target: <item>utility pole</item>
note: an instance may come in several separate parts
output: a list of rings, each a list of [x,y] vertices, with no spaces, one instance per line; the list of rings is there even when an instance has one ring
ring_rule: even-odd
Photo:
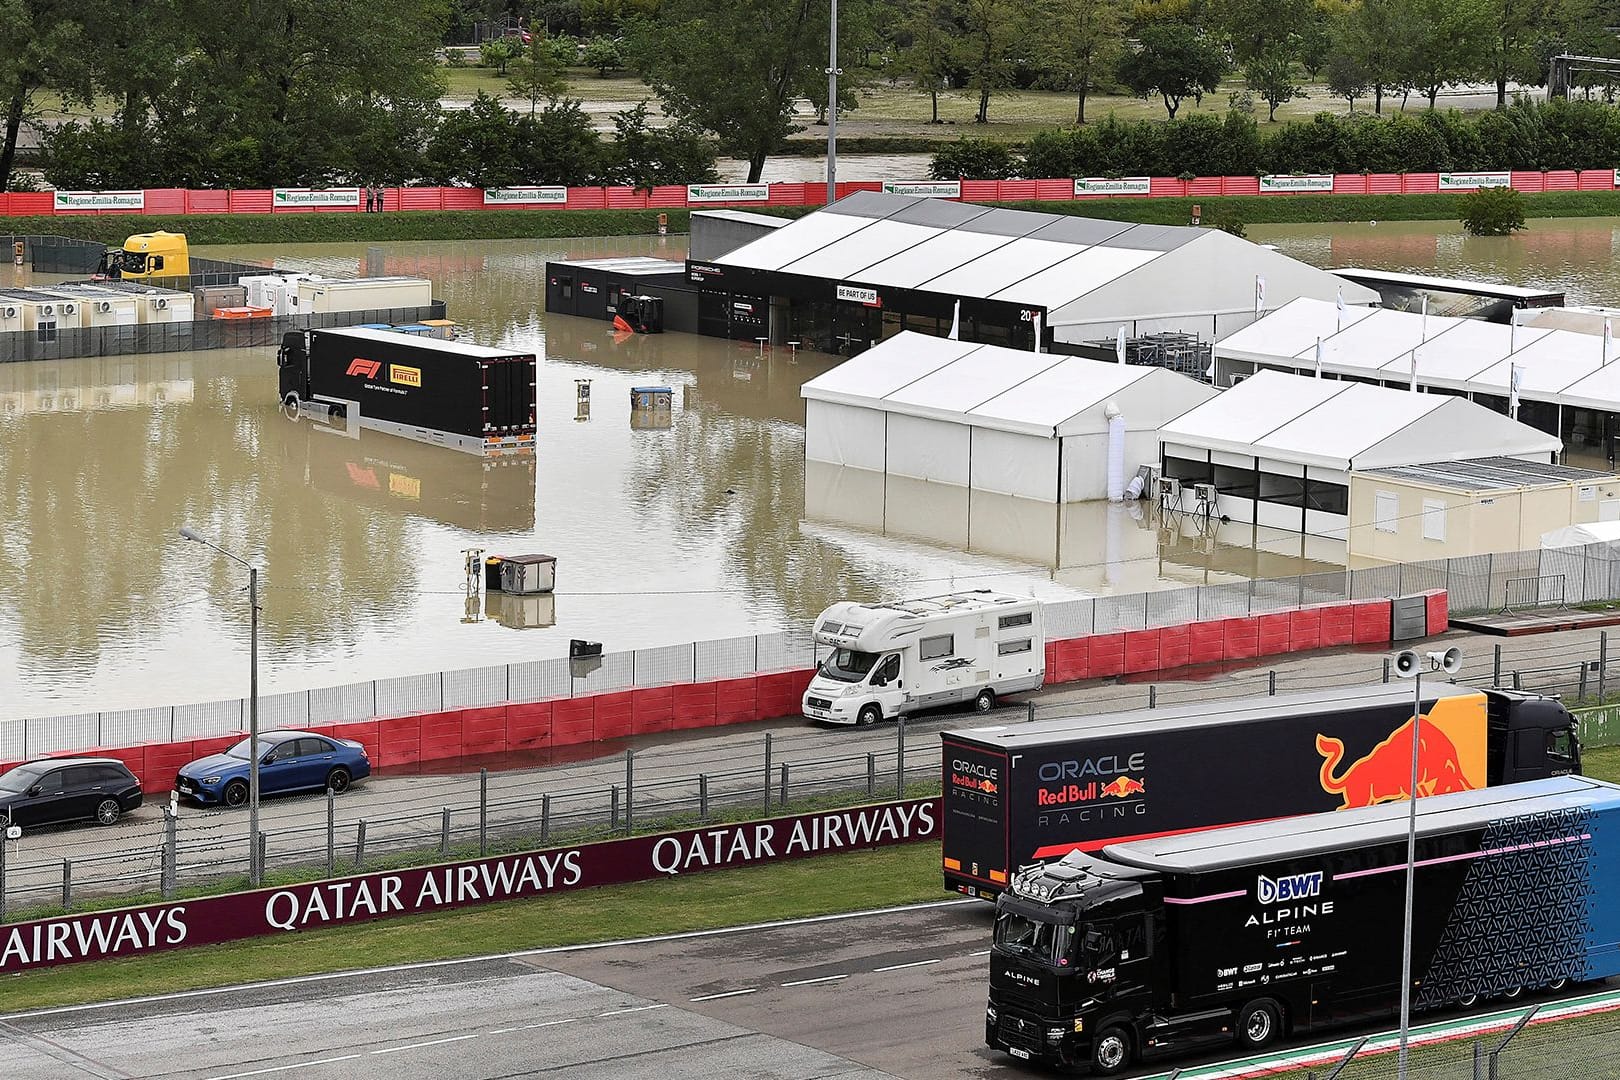
[[[829,62],[826,72],[828,79],[828,135],[827,158],[827,205],[833,203],[837,199],[836,186],[837,88],[837,77],[841,72],[838,66],[837,51],[838,16],[838,0],[830,0]]]

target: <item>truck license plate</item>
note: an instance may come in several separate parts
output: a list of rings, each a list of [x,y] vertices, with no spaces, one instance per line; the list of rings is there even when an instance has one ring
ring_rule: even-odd
[[[1009,1047],[1009,1053],[1013,1056],[1025,1060],[1029,1060],[1031,1056],[1028,1050],[1018,1047]]]

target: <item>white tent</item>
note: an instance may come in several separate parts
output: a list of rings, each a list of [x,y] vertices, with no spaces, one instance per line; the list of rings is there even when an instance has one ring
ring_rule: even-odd
[[[963,342],[904,332],[806,383],[806,459],[958,487],[1050,502],[1073,502],[1106,495],[1107,407],[1112,403],[1124,418],[1126,472],[1157,459],[1158,430],[1167,420],[1214,396],[1212,388],[1167,370]]]
[[[1620,551],[1620,521],[1601,521],[1567,526],[1541,534],[1540,543],[1541,548],[1557,548],[1582,547],[1592,544],[1604,544]]]
[[[1418,394],[1356,382],[1310,378],[1273,371],[1262,371],[1164,425],[1161,434],[1164,474],[1184,484],[1213,483],[1220,513],[1232,519],[1323,535],[1342,532],[1347,517],[1349,472],[1357,470],[1498,456],[1545,462],[1562,448],[1561,440],[1452,394]]]

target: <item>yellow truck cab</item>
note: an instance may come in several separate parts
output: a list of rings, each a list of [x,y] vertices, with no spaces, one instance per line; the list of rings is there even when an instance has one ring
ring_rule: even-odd
[[[128,236],[122,248],[107,248],[97,269],[97,276],[114,279],[137,280],[163,279],[190,276],[187,239],[184,234],[157,231]]]

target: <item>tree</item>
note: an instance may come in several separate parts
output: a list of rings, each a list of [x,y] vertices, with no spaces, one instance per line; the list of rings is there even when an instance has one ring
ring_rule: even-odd
[[[1404,83],[1426,96],[1431,111],[1435,107],[1439,90],[1467,78],[1481,69],[1481,21],[1479,10],[1481,0],[1404,0],[1401,37],[1404,61],[1399,66]]]
[[[1084,124],[1086,100],[1112,72],[1122,51],[1123,29],[1127,12],[1124,0],[1045,0],[1042,11],[1042,24],[1050,28],[1043,41],[1047,45],[1041,60],[1058,86],[1077,95],[1077,123]]]
[[[1294,54],[1287,42],[1280,43],[1248,62],[1244,68],[1246,84],[1259,92],[1268,105],[1268,122],[1274,122],[1277,108],[1286,101],[1308,96],[1296,79]]]
[[[530,183],[582,186],[604,183],[607,166],[605,148],[594,128],[592,120],[576,99],[552,99],[539,114],[519,118],[516,131],[518,168],[523,180]]]
[[[1163,22],[1144,25],[1138,36],[1138,48],[1124,56],[1120,66],[1120,79],[1137,95],[1144,98],[1155,92],[1161,96],[1169,117],[1172,121],[1185,97],[1214,91],[1226,69],[1225,58],[1217,47],[1190,25],[1180,22]]]
[[[1025,48],[1028,38],[1025,33],[1031,12],[1029,0],[962,0],[961,13],[963,30],[958,49],[958,61],[967,73],[967,86],[979,94],[975,123],[987,123],[989,105],[993,91],[1011,85],[1015,51]]]
[[[86,100],[90,95],[90,70],[86,62],[95,50],[86,38],[84,21],[77,5],[61,0],[8,0],[0,5],[0,98],[5,110],[3,142],[0,146],[0,186],[9,186],[21,129],[36,94],[46,88],[60,90],[71,100]]]
[[[711,182],[718,178],[714,168],[715,158],[712,143],[698,132],[679,124],[657,130],[649,125],[647,103],[643,101],[633,108],[614,114],[615,140],[606,150],[607,183],[649,190],[655,186]]]
[[[1484,187],[1464,195],[1461,201],[1462,208],[1461,223],[1469,234],[1477,236],[1506,236],[1525,228],[1524,200],[1521,193],[1511,187]]]
[[[519,57],[513,59],[507,81],[508,88],[514,97],[526,100],[530,103],[529,114],[533,116],[540,101],[556,101],[568,87],[562,63],[558,62],[556,52],[543,34],[535,32]]]
[[[581,58],[585,65],[596,69],[600,78],[606,78],[613,72],[624,66],[624,59],[618,41],[607,36],[598,36],[591,39],[586,45]]]
[[[1485,73],[1495,82],[1497,93],[1497,109],[1505,109],[1507,84],[1511,81],[1528,84],[1544,82],[1542,50],[1555,5],[1548,0],[1484,0],[1479,6],[1479,15],[1483,23],[1479,30]]]
[[[666,114],[717,136],[721,150],[748,161],[748,182],[758,182],[768,157],[799,126],[794,123],[794,101],[809,92],[813,80],[825,80],[828,5],[810,0],[663,0],[656,17],[638,20],[629,36],[629,59],[660,99]],[[843,39],[842,15],[862,0],[842,0],[840,44]]]
[[[1300,38],[1314,15],[1312,0],[1211,0],[1211,10],[1215,23],[1231,43],[1233,56],[1239,64],[1247,64],[1276,54],[1280,46],[1289,46],[1290,55],[1296,55]]]
[[[427,151],[426,175],[434,182],[446,185],[466,185],[476,187],[501,187],[521,182],[524,178],[516,117],[493,97],[480,91],[467,109],[446,113]]]
[[[498,77],[506,78],[508,66],[512,60],[516,59],[521,50],[521,45],[512,38],[497,38],[484,41],[479,47],[479,58],[481,66],[495,68]]]
[[[1356,53],[1346,47],[1336,47],[1328,54],[1325,66],[1326,83],[1333,96],[1345,98],[1349,105],[1349,111],[1353,113],[1355,100],[1366,95],[1371,87],[1371,81],[1368,73]]]
[[[910,76],[916,89],[929,93],[931,101],[931,123],[939,124],[939,91],[949,85],[950,74],[954,68],[956,39],[951,0],[910,0],[903,28],[909,35],[910,43],[900,54],[899,68],[902,73]]]
[[[1386,92],[1397,92],[1405,88],[1403,69],[1405,62],[1404,52],[1405,8],[1403,0],[1362,0],[1361,4],[1352,10],[1345,26],[1344,46],[1364,74],[1372,90],[1376,113],[1381,115],[1383,98]]]

